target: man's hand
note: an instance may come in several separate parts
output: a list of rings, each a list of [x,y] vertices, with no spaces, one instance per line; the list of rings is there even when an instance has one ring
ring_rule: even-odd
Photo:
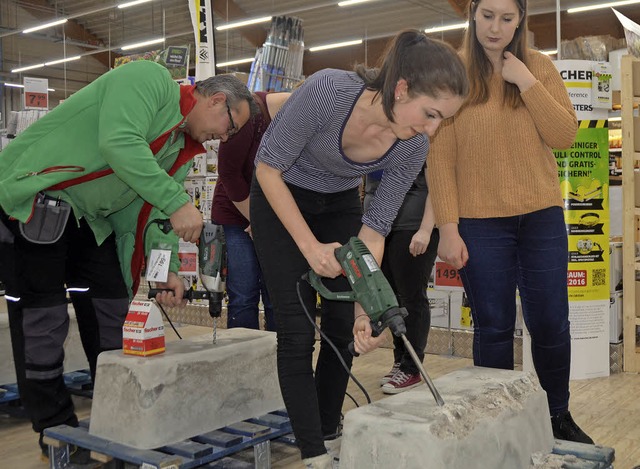
[[[168,291],[163,291],[157,294],[155,298],[159,304],[169,307],[181,306],[186,304],[186,299],[183,299],[184,289],[184,285],[182,280],[175,272],[169,272],[167,282],[157,282],[156,288],[170,290]]]
[[[172,214],[170,217],[170,221],[174,232],[181,238],[188,242],[195,242],[198,240],[203,227],[203,216],[195,206],[190,203],[186,203]]]

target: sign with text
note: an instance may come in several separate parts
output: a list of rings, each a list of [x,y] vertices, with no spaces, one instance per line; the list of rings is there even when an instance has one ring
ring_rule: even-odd
[[[48,79],[25,77],[23,82],[24,86],[24,109],[39,109],[48,110]]]
[[[462,282],[458,270],[449,264],[438,259],[435,264],[434,271],[434,289],[463,289]]]

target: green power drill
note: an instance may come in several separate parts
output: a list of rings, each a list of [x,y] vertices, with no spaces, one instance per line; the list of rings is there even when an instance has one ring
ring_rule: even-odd
[[[370,319],[373,337],[379,336],[387,326],[393,334],[401,338],[439,406],[444,406],[444,401],[424,369],[413,348],[406,337],[406,328],[404,319],[408,314],[405,308],[399,306],[396,296],[373,256],[361,239],[352,236],[346,244],[335,250],[335,254],[352,289],[350,292],[331,292],[322,282],[322,278],[311,269],[304,277],[322,297],[329,300],[356,302],[360,304]],[[358,355],[355,351],[353,342],[348,347],[354,357]]]

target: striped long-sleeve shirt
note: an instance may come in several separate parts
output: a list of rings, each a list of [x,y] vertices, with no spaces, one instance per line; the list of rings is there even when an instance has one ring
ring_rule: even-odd
[[[392,223],[407,192],[425,161],[429,146],[427,137],[419,135],[407,140],[397,140],[381,158],[369,163],[358,163],[351,160],[344,153],[342,146],[343,132],[355,105],[365,88],[363,82],[355,72],[327,69],[314,74],[289,98],[264,135],[256,160],[282,171],[285,182],[303,188],[323,193],[335,193],[356,187],[360,184],[362,176],[380,169],[385,169],[383,178],[372,202],[363,216],[363,223],[384,236],[389,233]]]

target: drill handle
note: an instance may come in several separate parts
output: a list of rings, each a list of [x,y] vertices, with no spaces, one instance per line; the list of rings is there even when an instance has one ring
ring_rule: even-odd
[[[191,302],[196,299],[210,299],[210,293],[206,291],[201,291],[188,289],[183,292],[183,298]],[[153,288],[148,290],[148,299],[154,299],[156,296],[158,294],[165,291],[174,291],[170,289],[159,289]]]
[[[352,356],[357,357],[360,355],[355,349],[355,345],[354,341],[351,341],[348,345],[348,349]],[[376,337],[380,335],[383,329],[381,330],[378,328],[374,322],[371,322],[372,332],[372,337]]]
[[[320,295],[322,297],[329,300],[354,302],[356,300],[354,291],[348,292],[332,292],[323,284],[322,279],[315,271],[311,270],[303,276],[310,284]]]

